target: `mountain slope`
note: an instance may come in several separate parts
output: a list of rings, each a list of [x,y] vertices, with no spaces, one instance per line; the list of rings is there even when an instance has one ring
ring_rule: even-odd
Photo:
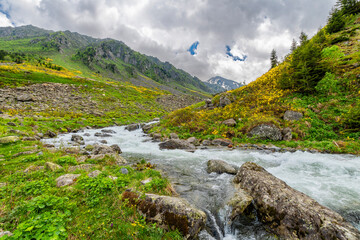
[[[218,76],[215,77],[213,77],[205,81],[205,84],[210,88],[211,88],[213,93],[218,93],[235,89],[240,87],[244,85],[231,80]]]
[[[139,53],[131,49],[120,41],[109,39],[97,39],[68,31],[53,32],[30,26],[24,26],[15,28],[8,27],[4,28],[0,28],[0,49],[13,52],[20,51],[24,53],[38,54],[52,58],[55,64],[61,65],[66,68],[73,68],[81,71],[84,77],[89,77],[95,73],[109,77],[119,81],[123,80],[137,83],[140,77],[142,83],[147,80],[144,76],[153,80],[161,84],[156,87],[167,86],[162,88],[169,90],[174,93],[181,94],[183,93],[202,96],[211,91],[207,86],[197,78],[192,76],[184,71],[176,68],[168,62],[162,62],[156,58]]]
[[[226,138],[232,140],[234,144],[249,143],[271,143],[283,147],[290,147],[294,149],[316,149],[328,152],[340,152],[360,154],[360,64],[360,55],[358,50],[360,46],[360,14],[343,13],[341,20],[345,20],[343,28],[331,33],[329,25],[322,29],[310,40],[304,42],[279,65],[248,85],[218,95],[206,103],[199,104],[179,110],[169,114],[157,131],[161,131],[165,136],[172,132],[177,132],[183,138],[194,136],[200,139]],[[229,119],[233,119],[237,125],[229,125],[222,122]],[[278,132],[280,137],[275,139],[269,132]],[[258,129],[264,129],[272,129],[265,134],[258,131]]]

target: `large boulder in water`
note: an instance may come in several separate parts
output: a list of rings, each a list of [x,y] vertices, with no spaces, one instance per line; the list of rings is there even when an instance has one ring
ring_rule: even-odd
[[[179,149],[190,150],[194,150],[196,149],[194,145],[185,140],[175,139],[171,139],[169,140],[168,140],[159,144],[160,149]]]
[[[156,222],[160,226],[164,228],[173,230],[178,229],[186,239],[195,239],[197,234],[204,228],[206,220],[206,214],[193,206],[186,200],[178,197],[163,196],[152,194],[146,194],[142,196],[130,191],[127,191],[122,194],[123,199],[128,199],[129,203],[136,206],[139,211],[146,216],[146,220],[149,221]]]
[[[283,140],[282,139],[282,134],[280,129],[274,125],[270,124],[260,124],[252,129],[249,133],[248,135],[251,137],[254,137],[262,139],[269,139],[275,141]]]
[[[234,180],[238,187],[242,188],[252,197],[259,219],[276,234],[285,239],[307,239],[311,240],[334,239],[343,239],[351,240],[360,239],[360,232],[337,213],[323,206],[308,196],[290,187],[283,181],[275,177],[269,173],[263,168],[251,162],[247,162],[241,166]]]

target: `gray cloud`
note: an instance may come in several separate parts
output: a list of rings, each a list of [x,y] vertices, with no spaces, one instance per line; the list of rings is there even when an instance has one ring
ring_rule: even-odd
[[[11,17],[10,21],[18,25],[31,24],[48,29],[57,30],[69,30],[101,38],[110,37],[123,41],[136,51],[155,56],[164,61],[168,61],[175,65],[204,80],[213,76],[218,75],[239,81],[249,82],[255,79],[268,70],[270,65],[269,58],[270,51],[275,47],[280,57],[288,53],[292,39],[298,37],[302,30],[310,35],[314,34],[320,26],[324,26],[329,12],[337,0],[304,0],[300,1],[280,0],[226,0],[222,1],[214,0],[135,0],[131,1],[103,0],[19,0],[15,1],[5,0],[0,0],[0,10],[7,12]],[[235,62],[225,54],[225,45],[230,45],[233,54],[238,56],[247,55],[246,62],[239,61]],[[195,40],[200,42],[196,55],[192,56],[186,51]],[[5,25],[10,23],[4,17],[0,15],[0,24]]]

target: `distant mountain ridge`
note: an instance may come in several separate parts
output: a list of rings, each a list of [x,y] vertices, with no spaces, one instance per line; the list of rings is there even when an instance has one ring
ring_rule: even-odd
[[[208,93],[212,93],[211,89],[199,79],[180,69],[178,69],[168,62],[163,62],[155,57],[145,55],[133,50],[124,43],[120,41],[112,39],[99,39],[80,34],[75,32],[65,31],[54,31],[42,29],[31,25],[26,26],[14,27],[0,27],[0,39],[5,43],[0,49],[10,51],[19,51],[33,53],[51,57],[55,56],[54,61],[58,60],[57,56],[61,55],[62,61],[69,64],[81,62],[92,71],[102,75],[117,79],[137,79],[145,76],[159,83],[170,87],[176,91],[189,93],[193,90]],[[21,41],[21,44],[15,44],[16,41]]]
[[[213,93],[218,93],[235,89],[240,87],[244,85],[229,79],[228,79],[218,76],[215,77],[213,77],[205,81],[205,84],[210,88],[211,88]]]

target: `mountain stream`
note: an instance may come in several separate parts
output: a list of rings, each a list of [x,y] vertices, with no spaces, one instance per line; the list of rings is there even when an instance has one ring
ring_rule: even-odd
[[[360,157],[351,155],[317,154],[299,151],[292,153],[288,152],[282,153],[267,153],[260,151],[219,148],[199,149],[193,153],[181,150],[160,150],[158,144],[154,142],[139,129],[131,132],[127,131],[124,126],[106,127],[116,132],[112,137],[102,138],[93,135],[101,129],[83,130],[75,134],[82,135],[86,144],[93,144],[98,143],[102,140],[106,140],[108,145],[118,144],[123,152],[122,156],[128,159],[143,159],[157,165],[158,169],[162,170],[172,183],[178,193],[207,214],[207,231],[203,230],[199,236],[202,240],[220,239],[224,240],[237,239],[276,239],[265,231],[261,223],[255,220],[239,219],[232,224],[228,224],[227,216],[230,209],[226,204],[233,194],[234,189],[231,183],[234,176],[226,174],[206,173],[207,160],[214,159],[220,159],[239,167],[247,161],[252,161],[263,167],[269,172],[284,181],[290,186],[310,196],[322,204],[336,211],[360,230]],[[52,139],[45,139],[44,142],[54,144],[58,147],[71,145],[71,133]],[[83,135],[88,132],[90,136]]]

